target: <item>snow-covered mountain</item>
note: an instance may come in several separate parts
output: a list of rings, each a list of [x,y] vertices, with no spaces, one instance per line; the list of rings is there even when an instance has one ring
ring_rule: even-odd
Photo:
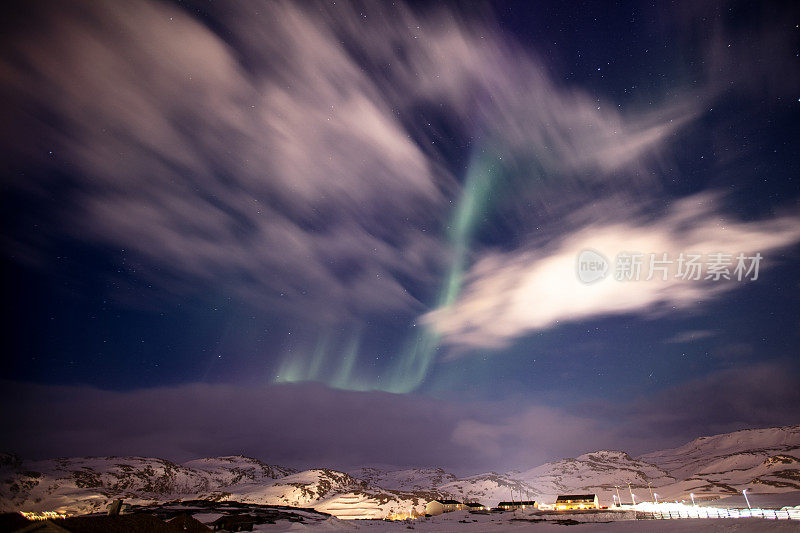
[[[436,495],[396,490],[388,490],[353,477],[346,473],[328,469],[314,469],[288,475],[269,483],[252,483],[240,484],[228,488],[229,494],[226,498],[245,503],[276,504],[300,507],[312,507],[319,511],[326,512],[341,518],[382,518],[391,514],[399,514],[423,511],[425,503]]]
[[[197,460],[181,465],[163,459],[140,457],[66,458],[41,461],[23,461],[14,455],[2,454],[0,460],[0,506],[3,510],[12,509],[50,510],[63,509],[73,513],[94,511],[105,507],[109,500],[120,498],[138,501],[155,501],[185,497],[196,497],[204,499],[221,499],[227,496],[225,489],[234,485],[251,484],[260,485],[273,483],[277,479],[293,473],[292,469],[269,465],[255,459],[239,456]]]
[[[259,482],[281,478],[296,473],[294,469],[273,465],[266,464],[256,459],[238,456],[221,457],[200,459],[187,462],[182,465],[186,468],[205,473],[218,484],[225,486],[233,485],[242,481]]]
[[[536,487],[516,477],[516,473],[500,474],[491,472],[467,477],[442,485],[437,489],[449,494],[456,499],[467,502],[478,502],[488,505],[495,506],[499,501],[518,500],[537,500],[541,492]]]
[[[495,505],[502,500],[526,498],[549,502],[559,493],[598,493],[603,504],[610,504],[615,493],[628,503],[632,491],[639,502],[658,492],[662,499],[687,498],[690,492],[705,498],[735,494],[746,488],[752,493],[800,491],[800,426],[741,431],[696,439],[678,448],[650,453],[634,458],[621,451],[599,451],[552,462],[520,472],[488,473],[461,478],[438,468],[391,470],[364,468],[347,473],[329,469],[299,471],[239,456],[200,459],[180,464],[161,459],[141,457],[82,458],[24,461],[11,454],[0,454],[0,510],[57,511],[75,514],[103,510],[111,499],[122,498],[131,503],[149,503],[188,499],[231,500],[247,503],[309,507],[343,518],[377,518],[423,511],[427,500],[444,497]]]
[[[570,458],[548,463],[517,474],[518,478],[535,487],[545,500],[554,500],[558,494],[581,493],[597,493],[603,501],[612,500],[612,494],[616,492],[615,486],[627,488],[629,483],[634,487],[660,486],[677,481],[664,470],[653,464],[632,458],[626,452],[605,450],[585,454],[575,458]]]
[[[140,457],[64,458],[42,461],[23,461],[14,455],[4,454],[0,456],[0,510],[51,511],[79,514],[101,511],[115,498],[122,498],[131,503],[143,504],[184,499],[230,500],[248,503],[310,507],[339,516],[350,518],[381,518],[391,514],[422,512],[426,502],[442,494],[422,491],[387,490],[338,471],[327,469],[316,469],[299,472],[292,469],[263,463],[255,459],[237,456],[200,459],[179,464],[161,459]]]
[[[374,485],[393,490],[430,490],[456,480],[456,476],[440,468],[420,468],[389,471],[371,467],[364,467],[349,473],[353,476]]]
[[[661,491],[671,498],[692,492],[698,495],[717,496],[735,494],[747,489],[752,492],[780,492],[800,490],[800,425],[774,428],[744,430],[731,433],[699,438],[677,448],[654,452],[641,456],[637,459],[659,466],[679,481]]]

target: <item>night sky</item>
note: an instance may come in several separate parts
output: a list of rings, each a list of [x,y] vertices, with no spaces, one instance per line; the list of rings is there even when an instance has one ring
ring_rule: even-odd
[[[239,453],[290,466],[442,466],[461,474],[520,468],[605,447],[641,453],[728,430],[800,423],[800,9],[792,2],[503,2],[446,4],[422,2],[9,2],[0,13],[0,123],[4,313],[0,448],[28,457],[138,454],[178,460]],[[717,253],[730,254],[729,279],[681,279],[677,270],[679,254],[699,254],[705,270]],[[587,285],[578,278],[577,256],[590,249],[607,258],[608,277]],[[642,279],[617,280],[620,254],[642,254]],[[645,279],[651,254],[672,260],[666,278]],[[737,280],[734,271],[737,256],[761,258],[758,272]]]

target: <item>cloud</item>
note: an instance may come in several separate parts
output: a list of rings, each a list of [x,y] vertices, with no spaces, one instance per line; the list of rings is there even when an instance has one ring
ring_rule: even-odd
[[[756,353],[755,347],[748,343],[731,343],[729,344],[725,344],[716,348],[712,351],[712,355],[719,360],[734,364],[751,356]]]
[[[124,392],[103,391],[95,388],[8,384],[10,388],[25,396],[26,402],[14,409],[3,407],[2,418],[16,431],[6,433],[2,445],[30,457],[66,455],[146,454],[180,460],[204,456],[243,453],[279,463],[309,467],[354,465],[375,462],[406,463],[447,461],[446,453],[452,452],[448,432],[453,418],[458,416],[451,405],[443,404],[436,408],[431,400],[380,393],[359,393],[335,390],[312,384],[255,387],[197,384]],[[455,450],[455,462],[466,462],[464,451]]]
[[[208,456],[243,454],[274,463],[301,468],[321,467],[352,468],[370,464],[445,467],[463,475],[485,471],[527,467],[567,455],[575,455],[597,448],[625,446],[614,434],[613,427],[590,415],[574,414],[562,408],[519,402],[452,402],[423,396],[336,390],[316,384],[273,385],[260,387],[195,384],[123,392],[107,391],[81,386],[50,386],[6,382],[3,389],[9,397],[17,395],[25,400],[13,407],[5,401],[0,412],[2,426],[16,428],[0,437],[0,448],[31,458],[97,455],[135,455],[156,456],[179,461]]]
[[[34,15],[45,39],[14,35],[0,63],[0,73],[11,116],[1,138],[20,162],[38,161],[40,154],[54,153],[53,170],[69,173],[59,207],[61,223],[45,230],[126,250],[144,260],[144,271],[169,286],[175,277],[198,287],[211,286],[261,304],[343,317],[366,310],[407,310],[418,305],[399,279],[424,279],[440,254],[438,245],[425,229],[437,220],[428,213],[445,199],[440,188],[448,178],[411,139],[380,92],[325,26],[289,4],[267,5],[259,27],[247,26],[245,7],[237,8],[241,27],[235,28],[238,38],[262,38],[258,56],[241,57],[238,50],[180,8],[140,0],[121,7],[88,2],[67,5],[54,2]],[[11,185],[46,196],[54,185],[50,172]],[[271,61],[250,72],[247,66],[267,58]]]
[[[663,447],[665,442],[679,444],[699,436],[717,434],[741,429],[790,425],[800,423],[800,390],[797,386],[798,377],[796,368],[786,360],[744,366],[740,365],[702,376],[647,397],[633,399],[624,405],[601,404],[594,407],[598,415],[623,420],[618,432],[621,439],[630,439],[632,447],[648,451]]]
[[[682,48],[702,47],[699,51],[703,56],[701,75],[709,86],[715,86],[717,92],[737,92],[761,99],[770,98],[793,98],[800,86],[800,76],[791,68],[792,58],[796,57],[795,25],[785,23],[787,19],[795,15],[794,5],[781,3],[748,5],[729,0],[713,5],[688,1],[680,2],[676,8],[671,8],[668,18],[678,25],[677,45]],[[731,24],[733,18],[740,20],[747,20],[747,24]]]
[[[649,395],[616,401],[591,400],[558,405],[534,402],[529,398],[511,398],[498,402],[458,402],[422,396],[336,390],[316,384],[253,386],[194,384],[119,392],[80,386],[39,385],[3,382],[4,399],[19,398],[17,402],[2,401],[0,424],[13,429],[0,435],[0,448],[30,458],[97,455],[146,455],[181,461],[206,456],[245,454],[270,462],[301,468],[321,467],[350,468],[371,464],[405,466],[440,466],[465,475],[491,470],[525,469],[547,461],[602,449],[620,449],[636,454],[680,444],[696,437],[741,429],[800,423],[796,369],[777,362],[722,370]]]
[[[607,315],[633,313],[645,316],[657,316],[665,311],[692,307],[748,283],[755,284],[759,281],[735,280],[706,281],[684,280],[676,277],[677,262],[670,265],[666,281],[660,273],[647,282],[647,254],[640,281],[619,281],[614,279],[613,260],[620,253],[656,254],[658,260],[665,252],[674,262],[682,252],[703,254],[705,262],[708,255],[722,252],[734,255],[762,253],[761,270],[767,269],[776,261],[769,253],[800,242],[800,219],[790,215],[762,221],[735,221],[719,213],[716,196],[707,193],[680,199],[664,215],[649,218],[637,213],[629,206],[620,206],[609,211],[607,205],[588,208],[597,221],[575,229],[548,246],[539,244],[509,252],[485,252],[477,261],[468,274],[462,294],[454,304],[428,313],[424,318],[443,338],[443,343],[460,348],[501,348],[523,335],[569,321],[579,321]],[[588,285],[583,283],[576,277],[576,261],[580,252],[589,249],[598,251],[612,262],[609,278]],[[593,217],[582,215],[576,218],[589,219]]]
[[[513,413],[506,413],[493,419],[478,420],[470,419],[459,421],[453,432],[453,441],[490,458],[500,464],[511,462],[515,468],[533,465],[565,455],[578,455],[588,450],[581,449],[587,445],[584,439],[591,435],[592,448],[603,448],[611,445],[610,433],[598,420],[574,414],[557,408],[533,405],[535,406],[518,406]],[[613,442],[619,446],[620,442]]]
[[[565,437],[578,435],[569,417],[560,417],[544,407],[523,419],[526,424],[546,420],[553,432],[535,440],[542,445],[535,448],[506,431],[484,436],[478,429],[507,411],[507,404],[457,403],[421,396],[335,390],[316,384],[273,385],[260,387],[196,384],[123,392],[105,391],[89,387],[33,385],[6,382],[3,388],[7,397],[17,396],[25,399],[13,407],[6,401],[0,411],[0,423],[15,430],[0,437],[0,449],[10,450],[31,458],[95,455],[136,455],[157,456],[179,461],[206,456],[245,454],[270,462],[303,468],[322,467],[350,468],[370,464],[405,466],[443,466],[465,474],[492,468],[513,466],[516,460],[541,461],[562,449],[578,451]]]
[[[222,3],[195,11],[143,0],[121,6],[91,2],[45,4],[22,9],[26,23],[40,32],[6,31],[0,63],[1,95],[8,113],[0,137],[16,167],[28,169],[24,179],[9,181],[9,188],[39,207],[19,215],[36,218],[37,234],[9,236],[45,254],[48,240],[71,239],[127,251],[138,263],[137,275],[168,291],[213,289],[283,313],[341,321],[369,311],[419,313],[423,306],[410,292],[412,285],[431,286],[447,251],[437,235],[459,190],[448,156],[465,140],[480,138],[508,162],[521,161],[532,153],[544,171],[562,178],[530,197],[544,205],[588,181],[616,180],[620,183],[650,183],[641,158],[659,153],[676,129],[694,116],[695,108],[668,104],[644,115],[622,114],[581,90],[559,86],[534,55],[505,38],[487,17],[465,17],[453,10],[437,9],[421,17],[405,7],[328,5]],[[420,111],[425,108],[436,108],[442,127]]]
[[[720,370],[662,390],[650,395],[627,398],[621,401],[591,400],[561,408],[518,403],[503,415],[481,420],[469,418],[458,423],[453,434],[455,442],[471,448],[498,461],[511,455],[516,468],[538,465],[542,454],[549,460],[573,456],[600,449],[617,449],[636,455],[685,443],[698,437],[746,429],[800,424],[797,407],[800,403],[796,369],[778,361]]]
[[[717,332],[712,330],[691,330],[678,333],[664,341],[665,343],[676,344],[681,344],[690,343],[695,341],[709,338],[717,335]]]

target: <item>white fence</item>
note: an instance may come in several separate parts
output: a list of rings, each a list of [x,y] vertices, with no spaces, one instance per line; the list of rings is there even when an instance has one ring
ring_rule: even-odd
[[[734,509],[707,507],[670,506],[670,508],[644,511],[637,511],[637,518],[670,519],[695,518],[760,518],[774,520],[800,520],[800,509],[782,510],[760,509],[755,508],[751,509]]]

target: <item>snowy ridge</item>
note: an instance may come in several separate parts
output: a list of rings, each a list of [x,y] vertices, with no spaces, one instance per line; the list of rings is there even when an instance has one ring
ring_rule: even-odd
[[[127,502],[145,505],[164,501],[193,499],[216,500],[231,500],[247,503],[311,507],[347,518],[382,518],[391,514],[422,512],[427,501],[439,497],[440,493],[385,490],[343,472],[327,469],[316,469],[299,472],[292,469],[263,463],[255,459],[235,456],[194,460],[181,465],[157,458],[120,457],[58,459],[42,461],[23,461],[14,455],[4,454],[0,456],[0,511],[36,511],[53,510],[70,514],[82,514],[101,511],[115,498],[124,498]]]
[[[783,492],[800,490],[800,426],[745,430],[696,439],[680,447],[642,455],[637,459],[658,465],[680,481],[667,489],[671,495],[692,492],[712,496],[718,496],[734,494],[746,489],[752,492]]]
[[[675,478],[671,477],[667,472],[655,465],[631,458],[626,452],[604,450],[545,464],[518,474],[518,477],[537,489],[546,500],[554,500],[558,494],[573,493],[596,493],[605,501],[611,500],[616,491],[615,486],[623,486],[627,488],[628,483],[635,487],[660,486],[676,482]]]
[[[112,457],[64,458],[42,461],[22,461],[16,456],[4,454],[0,458],[0,471],[2,475],[0,486],[0,508],[4,510],[26,508],[34,510],[64,509],[71,513],[90,512],[103,509],[108,502],[115,498],[124,498],[133,501],[159,501],[184,497],[195,497],[214,500],[226,498],[225,488],[237,484],[247,483],[260,484],[269,483],[295,470],[265,464],[256,459],[238,456],[203,459],[180,465],[163,459],[140,457]]]
[[[650,453],[634,458],[621,451],[604,450],[547,463],[521,472],[488,473],[460,478],[439,468],[392,470],[362,468],[348,473],[322,468],[299,472],[246,457],[234,456],[200,459],[178,464],[163,459],[138,457],[63,458],[40,461],[24,461],[14,455],[0,453],[0,510],[55,511],[77,514],[100,511],[115,497],[142,504],[179,500],[231,500],[247,503],[309,507],[343,518],[377,518],[423,512],[427,501],[444,497],[493,506],[502,500],[526,498],[551,503],[558,493],[597,493],[603,505],[608,505],[617,493],[624,502],[630,502],[632,492],[637,501],[648,500],[659,494],[662,499],[686,499],[691,491],[698,499],[734,495],[747,488],[751,493],[776,493],[800,490],[800,426],[750,430],[699,438],[677,448]]]
[[[515,473],[501,474],[491,472],[468,477],[451,482],[437,488],[449,494],[456,499],[467,502],[478,502],[486,505],[495,506],[501,501],[513,499],[517,500],[524,499],[536,500],[541,493],[535,486],[515,477]]]
[[[387,471],[371,467],[364,467],[350,473],[354,476],[370,484],[393,490],[428,490],[456,480],[456,476],[440,468],[421,468]]]

